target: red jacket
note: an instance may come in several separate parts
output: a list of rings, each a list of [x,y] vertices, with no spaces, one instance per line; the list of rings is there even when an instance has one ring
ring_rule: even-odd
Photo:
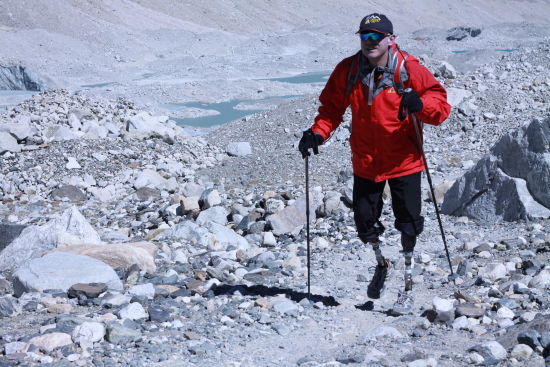
[[[321,103],[312,130],[320,135],[326,140],[342,121],[347,107],[351,106],[352,116],[352,132],[350,141],[354,174],[377,182],[418,172],[424,169],[423,159],[415,144],[417,140],[411,115],[401,122],[397,117],[401,98],[392,86],[388,86],[372,98],[372,105],[368,106],[368,89],[359,79],[355,84],[347,96],[346,91],[350,69],[353,65],[352,73],[357,73],[357,64],[354,60],[358,54],[343,60],[336,66],[319,98]],[[420,65],[418,59],[408,55],[405,65],[409,78],[404,84],[404,88],[412,88],[420,95],[424,108],[416,114],[418,120],[434,125],[440,125],[450,114],[450,106],[447,102],[445,89],[424,66]],[[396,53],[397,57],[401,60],[401,53]],[[389,51],[395,53],[395,47]]]

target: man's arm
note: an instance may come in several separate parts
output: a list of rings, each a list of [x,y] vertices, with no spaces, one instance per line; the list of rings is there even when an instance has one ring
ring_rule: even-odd
[[[435,78],[430,71],[423,66],[415,59],[411,60],[407,60],[406,65],[410,80],[410,87],[420,95],[423,107],[421,111],[417,112],[417,118],[425,123],[435,125],[439,125],[449,116],[451,107],[447,101],[447,94],[444,88]]]
[[[350,59],[345,59],[336,66],[329,79],[319,98],[321,104],[318,110],[318,114],[315,119],[315,123],[311,127],[312,131],[321,135],[324,140],[328,139],[333,131],[338,127],[343,120],[343,116],[349,104],[348,98],[345,94],[347,83],[347,78],[350,65]]]

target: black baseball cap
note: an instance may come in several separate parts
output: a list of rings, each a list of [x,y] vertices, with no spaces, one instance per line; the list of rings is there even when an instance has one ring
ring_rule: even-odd
[[[393,26],[391,22],[385,15],[378,13],[373,13],[364,17],[361,21],[359,29],[356,33],[361,33],[369,31],[374,31],[387,34],[393,34]]]

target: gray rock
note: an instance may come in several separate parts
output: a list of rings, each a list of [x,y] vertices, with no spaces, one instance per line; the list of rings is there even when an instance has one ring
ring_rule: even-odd
[[[31,125],[30,119],[28,116],[20,115],[17,123],[0,124],[0,131],[9,133],[19,142],[20,142],[36,134],[38,131],[35,127]]]
[[[248,142],[230,142],[226,147],[226,151],[228,155],[233,156],[238,156],[236,157],[244,156],[248,155],[252,153],[252,149],[250,143]]]
[[[184,196],[189,197],[198,197],[200,198],[204,190],[205,190],[204,187],[198,184],[189,182],[191,183],[185,183],[182,188],[182,192]]]
[[[15,307],[14,302],[11,297],[4,297],[0,298],[0,318],[5,317],[9,317],[14,316],[17,312]]]
[[[517,339],[518,343],[527,345],[531,347],[532,349],[536,349],[537,347],[542,346],[540,342],[540,340],[541,336],[539,332],[533,329],[531,329],[522,332],[518,334]]]
[[[128,319],[132,320],[147,319],[149,316],[147,312],[140,303],[134,302],[133,302],[121,309],[118,313],[121,319]]]
[[[42,291],[48,289],[58,289],[66,291],[73,285],[77,283],[105,283],[110,289],[121,290],[122,284],[115,271],[110,267],[101,261],[85,256],[61,252],[54,252],[39,258],[28,261],[15,271],[13,275],[14,293],[18,297],[25,292],[34,291]]]
[[[40,91],[45,87],[45,83],[43,79],[36,74],[25,67],[20,65],[2,66],[0,64],[0,90],[19,90]]]
[[[148,309],[149,319],[150,321],[159,323],[166,322],[171,320],[171,316],[169,312],[159,307],[149,307]]]
[[[78,187],[71,185],[62,185],[52,191],[51,196],[54,200],[61,200],[66,199],[70,201],[85,201],[87,198],[85,193],[81,191]]]
[[[279,212],[268,217],[268,222],[273,229],[273,233],[278,236],[285,234],[297,234],[303,227],[306,223],[306,210],[305,195],[296,200],[293,204],[288,206]],[[323,200],[323,195],[320,187],[314,187],[310,194],[310,221],[314,221],[315,217],[316,208],[322,204]]]
[[[446,40],[449,41],[456,40],[454,41],[459,41],[467,37],[475,37],[481,34],[481,29],[477,28],[468,27],[462,26],[457,26],[459,27],[454,27],[448,30]]]
[[[536,120],[501,138],[493,147],[488,155],[481,159],[475,166],[459,179],[455,183],[447,193],[442,206],[442,213],[452,215],[465,215],[473,218],[490,221],[499,220],[514,221],[520,219],[546,218],[550,217],[550,192],[545,188],[550,187],[550,117],[541,122]]]
[[[94,283],[86,284],[78,283],[71,286],[68,291],[68,296],[71,298],[82,298],[83,296],[87,298],[97,298],[101,294],[108,290],[108,286],[103,283]]]
[[[474,304],[470,303],[465,303],[457,306],[455,310],[455,314],[458,316],[465,316],[471,318],[478,318],[482,317],[485,313],[485,309]]]
[[[19,236],[8,245],[0,254],[0,271],[12,271],[19,266],[22,262],[42,256],[45,252],[54,249],[60,245],[63,246],[82,243],[97,244],[101,244],[101,240],[98,234],[82,215],[77,208],[73,206],[65,211],[59,216],[42,226],[30,226],[24,229]]]
[[[140,341],[142,338],[142,334],[137,330],[125,327],[119,324],[114,323],[107,326],[106,340],[113,344],[120,344],[127,345],[134,342]]]
[[[490,341],[479,345],[477,345],[471,348],[470,351],[474,351],[478,353],[483,357],[486,364],[496,364],[500,361],[506,358],[507,354],[506,350],[501,344],[496,341]]]
[[[16,238],[18,237],[23,230],[27,227],[26,225],[8,224],[0,223],[0,252],[7,246]]]
[[[18,144],[16,139],[10,134],[6,132],[0,131],[0,154],[2,154],[6,152],[12,152],[16,153],[21,152],[21,146]]]
[[[152,199],[156,199],[160,198],[160,190],[147,187],[141,187],[136,190],[136,194],[137,198],[141,201],[146,201]]]

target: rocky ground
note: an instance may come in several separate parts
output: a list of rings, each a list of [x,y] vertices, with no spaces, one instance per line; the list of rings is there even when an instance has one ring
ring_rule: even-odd
[[[107,100],[60,91],[42,93],[3,114],[2,125],[16,141],[10,152],[3,152],[0,163],[0,211],[5,238],[16,238],[0,254],[2,270],[0,306],[0,339],[4,352],[0,365],[192,366],[322,366],[363,365],[454,366],[461,365],[544,366],[550,348],[548,219],[490,223],[449,216],[442,217],[454,271],[460,275],[455,284],[448,281],[448,266],[432,203],[425,197],[426,228],[415,251],[414,281],[415,305],[413,314],[395,317],[388,312],[402,286],[403,259],[399,251],[399,240],[388,201],[382,219],[386,227],[383,251],[394,263],[386,291],[380,299],[368,299],[366,289],[372,276],[373,253],[358,240],[349,206],[349,158],[346,126],[341,127],[310,161],[312,192],[316,218],[311,226],[312,249],[311,262],[312,299],[306,299],[306,243],[304,229],[304,165],[295,148],[302,129],[311,123],[317,106],[313,95],[223,126],[204,137],[189,137],[166,119],[141,112],[129,100]],[[462,75],[437,61],[424,60],[447,88],[455,107],[450,118],[439,128],[426,127],[426,150],[435,184],[446,184],[473,166],[500,137],[535,118],[541,120],[549,116],[548,76],[550,43],[545,41]],[[99,269],[95,278],[78,269]],[[153,131],[139,121],[158,125]],[[28,129],[14,131],[13,122]],[[236,150],[227,145],[240,142]]]
[[[221,1],[208,7],[165,1],[116,1],[95,6],[81,0],[37,4],[16,0],[0,3],[0,66],[24,64],[45,87],[65,87],[37,94],[14,107],[12,101],[29,96],[9,94],[0,104],[8,106],[0,115],[0,366],[355,366],[544,366],[550,359],[550,218],[536,218],[507,222],[441,215],[456,280],[450,283],[448,264],[433,206],[424,183],[426,229],[419,239],[414,258],[414,312],[398,317],[389,312],[403,284],[403,262],[389,198],[385,198],[383,252],[393,262],[386,289],[379,300],[367,297],[367,288],[373,274],[374,254],[357,239],[350,203],[349,113],[342,125],[309,161],[312,206],[311,239],[311,298],[307,299],[307,244],[305,234],[304,162],[297,151],[297,142],[316,114],[320,84],[292,84],[264,79],[327,70],[354,50],[357,12],[371,13],[373,2],[359,11],[356,3],[342,2],[338,12],[323,2],[292,4],[284,0],[255,4]],[[490,1],[455,4],[398,0],[387,13],[394,21],[402,48],[418,56],[447,89],[453,113],[441,127],[424,127],[426,152],[439,203],[452,183],[473,167],[501,137],[536,119],[548,125],[550,114],[550,49],[547,2]],[[291,95],[304,95],[193,138],[171,120],[162,104],[192,101],[214,102]],[[467,30],[448,31],[466,20],[483,31],[474,38]],[[180,116],[208,114],[212,111],[189,108]],[[549,155],[548,138],[541,135],[544,158]],[[11,73],[0,69],[0,83]]]

